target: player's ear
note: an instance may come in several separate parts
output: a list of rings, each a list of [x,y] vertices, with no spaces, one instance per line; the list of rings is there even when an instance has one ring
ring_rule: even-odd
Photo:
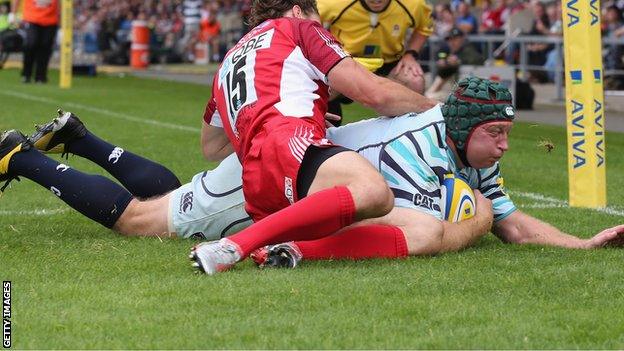
[[[293,15],[296,18],[300,18],[300,19],[304,18],[304,13],[300,6],[298,5],[294,5],[292,9]]]

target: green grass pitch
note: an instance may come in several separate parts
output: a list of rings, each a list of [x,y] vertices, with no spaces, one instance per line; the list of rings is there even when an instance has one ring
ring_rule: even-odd
[[[0,200],[0,278],[13,281],[13,340],[15,349],[151,348],[212,349],[296,349],[529,348],[624,348],[624,250],[611,249],[580,251],[532,246],[505,245],[490,234],[464,252],[433,257],[393,260],[305,262],[295,270],[257,270],[249,261],[238,265],[233,271],[210,277],[193,274],[186,256],[193,241],[122,237],[86,219],[63,204],[52,193],[26,180],[13,184]],[[0,71],[0,129],[18,128],[30,134],[34,123],[48,122],[59,106],[78,114],[92,131],[116,144],[167,165],[184,182],[203,169],[215,166],[202,160],[199,145],[199,126],[209,89],[204,86],[105,75],[92,79],[75,77],[73,90],[58,90],[56,76],[47,86],[19,84],[17,70]],[[620,133],[607,134],[608,197],[611,213],[565,207],[567,188],[565,132],[563,128],[517,123],[511,133],[510,150],[501,163],[506,183],[516,204],[523,210],[578,236],[588,237],[609,226],[624,222],[624,139]],[[73,156],[64,163],[90,173],[103,173],[95,165]],[[347,111],[350,121],[370,115],[370,111],[352,105]],[[542,138],[551,140],[556,148],[549,153],[537,145]]]

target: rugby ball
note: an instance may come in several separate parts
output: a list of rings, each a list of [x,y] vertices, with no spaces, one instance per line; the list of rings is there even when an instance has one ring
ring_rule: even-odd
[[[463,220],[471,218],[475,215],[476,207],[475,199],[473,191],[469,185],[463,179],[452,174],[447,174],[444,178],[441,189],[441,212],[444,219],[450,222],[459,222]]]

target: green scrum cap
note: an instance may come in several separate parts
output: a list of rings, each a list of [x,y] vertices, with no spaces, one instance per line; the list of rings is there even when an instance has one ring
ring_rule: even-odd
[[[454,143],[460,158],[465,166],[470,166],[466,156],[467,145],[474,129],[481,124],[494,121],[513,121],[515,114],[510,91],[500,83],[476,77],[469,77],[460,80],[455,86],[442,107],[442,111],[446,124],[446,133]]]

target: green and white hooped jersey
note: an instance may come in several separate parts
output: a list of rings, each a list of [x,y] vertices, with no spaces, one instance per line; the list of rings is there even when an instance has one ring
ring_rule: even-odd
[[[441,184],[445,174],[453,173],[464,178],[473,189],[478,189],[492,201],[495,222],[501,220],[517,209],[505,192],[498,162],[490,168],[480,169],[468,168],[458,169],[453,154],[446,142],[445,124],[439,105],[420,114],[412,113],[392,118],[381,117],[349,124],[342,127],[329,129],[327,136],[333,143],[355,150],[370,161],[383,175],[394,194],[396,206],[415,209],[442,219],[440,204],[441,200]]]

